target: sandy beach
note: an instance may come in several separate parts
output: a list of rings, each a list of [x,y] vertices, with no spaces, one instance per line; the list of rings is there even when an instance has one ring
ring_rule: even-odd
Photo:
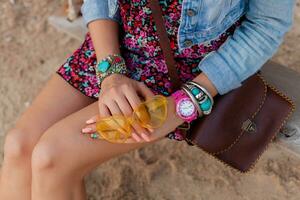
[[[272,144],[253,171],[244,175],[226,167],[222,164],[194,147],[190,147],[185,143],[165,139],[155,144],[129,153],[112,160],[98,167],[86,178],[88,196],[88,200],[98,200],[102,199],[115,200],[119,199],[126,200],[228,200],[300,200],[300,160],[281,149],[276,145]],[[17,118],[31,103],[35,96],[55,71],[75,49],[79,47],[80,41],[75,40],[51,27],[47,22],[48,17],[61,7],[62,1],[39,0],[11,1],[0,0],[0,125],[0,150],[2,156],[4,135],[12,127]],[[286,36],[281,48],[272,59],[300,73],[300,0],[297,0],[295,15],[294,26]]]

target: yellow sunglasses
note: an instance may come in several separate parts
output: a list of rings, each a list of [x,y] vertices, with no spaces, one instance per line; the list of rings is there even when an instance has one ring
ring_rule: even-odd
[[[96,129],[99,135],[104,139],[111,142],[118,143],[124,143],[127,139],[131,137],[132,133],[132,125],[136,123],[145,128],[151,129],[155,129],[160,127],[165,122],[167,115],[167,101],[166,97],[160,95],[156,95],[151,99],[142,103],[136,108],[134,110],[131,116],[115,115],[105,118],[100,118],[96,123]]]

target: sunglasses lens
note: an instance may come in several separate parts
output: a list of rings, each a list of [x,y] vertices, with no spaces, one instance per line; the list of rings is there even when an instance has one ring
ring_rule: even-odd
[[[149,101],[146,102],[141,104],[137,109],[135,109],[134,115],[134,119],[136,120],[145,127],[150,128],[157,128],[161,126],[164,122],[166,118],[167,114],[167,101],[165,97],[161,96],[155,96],[154,98]]]
[[[98,121],[97,120],[96,126],[98,133],[105,139],[109,141],[114,142],[123,141],[127,139],[131,136],[130,125],[127,121],[125,117],[119,116],[114,116],[107,118],[103,118]]]
[[[97,121],[96,126],[97,131],[100,135],[100,136],[106,140],[117,143],[123,142],[127,139],[131,137],[131,127],[132,123],[136,122],[147,128],[158,128],[163,124],[166,119],[167,115],[167,101],[165,97],[157,95],[152,99],[141,104],[134,110],[133,117],[129,118],[121,115],[108,117],[109,118],[102,118]]]

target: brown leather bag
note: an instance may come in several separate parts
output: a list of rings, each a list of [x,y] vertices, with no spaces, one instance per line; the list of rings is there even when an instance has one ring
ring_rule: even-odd
[[[214,97],[215,104],[210,115],[198,119],[191,124],[191,128],[186,133],[186,141],[191,145],[195,145],[224,163],[242,172],[247,172],[254,166],[261,155],[266,149],[268,145],[286,122],[288,118],[295,109],[295,105],[290,99],[275,88],[269,85],[258,72],[243,82],[241,87],[233,90],[224,95],[218,95]],[[175,67],[176,63],[174,59],[165,27],[160,6],[158,0],[149,0],[149,6],[152,10],[152,15],[155,22],[160,43],[174,88],[177,89],[181,86]]]

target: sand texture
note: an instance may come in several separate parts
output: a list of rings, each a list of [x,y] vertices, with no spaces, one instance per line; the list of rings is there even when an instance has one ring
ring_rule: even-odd
[[[136,200],[146,199],[161,200],[272,200],[300,200],[300,160],[272,145],[262,157],[257,166],[252,172],[246,175],[242,175],[226,167],[197,149],[188,146],[183,142],[170,141],[165,139],[153,145],[129,153],[114,159],[100,166],[87,177],[87,188],[89,200],[109,199]],[[46,18],[62,5],[62,1],[39,0],[0,0],[0,107],[0,148],[2,153],[4,135],[13,125],[17,118],[30,104],[37,93],[59,66],[81,43],[57,31],[48,25]],[[285,65],[300,72],[300,0],[297,1],[294,27],[287,35],[283,44],[273,60]]]

